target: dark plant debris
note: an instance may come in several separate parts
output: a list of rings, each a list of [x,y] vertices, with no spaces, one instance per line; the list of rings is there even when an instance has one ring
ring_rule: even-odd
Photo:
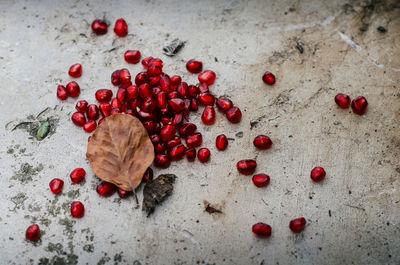
[[[382,33],[386,33],[387,32],[386,28],[382,27],[384,26],[379,26],[377,29],[378,31]]]
[[[299,41],[297,41],[296,46],[296,47],[302,55],[303,51],[304,53],[304,49],[301,42]]]
[[[173,174],[164,174],[159,176],[155,179],[146,183],[143,192],[143,205],[142,209],[147,213],[147,216],[154,212],[156,205],[160,203],[167,197],[172,194],[173,188],[173,184],[177,176]]]
[[[184,47],[185,43],[185,42],[180,40],[177,38],[176,38],[168,45],[164,47],[163,46],[163,50],[164,54],[171,57],[174,56]]]
[[[205,205],[205,211],[209,213],[209,214],[218,213],[222,213],[222,211],[218,209],[215,208],[208,203]]]

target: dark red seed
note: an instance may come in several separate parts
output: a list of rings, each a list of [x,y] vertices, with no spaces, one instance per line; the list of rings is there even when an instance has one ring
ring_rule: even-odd
[[[163,126],[160,132],[160,136],[163,141],[166,142],[170,140],[174,137],[176,133],[176,129],[175,126],[168,124],[164,126]]]
[[[126,89],[122,88],[119,88],[117,92],[117,94],[116,98],[117,98],[119,102],[124,103],[126,100],[126,96],[127,92]]]
[[[150,76],[160,76],[162,72],[162,68],[156,65],[149,65],[148,67],[147,74]]]
[[[174,91],[173,91],[169,93],[168,94],[168,99],[171,99],[180,98],[180,96],[178,92]]]
[[[143,126],[144,126],[148,133],[149,134],[153,134],[158,133],[160,128],[159,127],[158,123],[156,123],[153,121],[145,121],[144,123],[143,121]]]
[[[203,65],[201,61],[198,61],[194,59],[192,59],[187,62],[186,67],[188,71],[188,72],[196,74],[201,72],[203,68]]]
[[[66,88],[62,85],[58,85],[57,90],[57,98],[59,98],[61,100],[66,100],[68,97],[68,92]]]
[[[73,184],[74,183],[78,183],[82,181],[85,178],[86,174],[85,170],[82,168],[75,168],[70,174],[70,178]]]
[[[34,225],[29,226],[26,231],[25,236],[26,236],[26,240],[34,242],[34,241],[38,241],[40,239],[41,233],[39,226],[36,224],[32,224]]]
[[[162,91],[157,94],[157,107],[160,108],[165,108],[167,105],[167,93],[163,91]]]
[[[182,79],[180,76],[175,75],[171,77],[170,78],[170,85],[174,87],[176,89],[179,84],[181,83]]]
[[[141,57],[141,55],[140,51],[136,50],[127,50],[124,55],[124,58],[127,63],[135,64],[139,62]]]
[[[239,108],[235,107],[233,107],[227,111],[226,114],[227,119],[232,123],[239,123],[242,117],[242,114]]]
[[[142,110],[141,109],[138,113],[138,118],[143,121],[149,120],[153,120],[153,121],[157,119],[157,116],[154,112],[150,113],[146,112]]]
[[[173,125],[178,128],[183,124],[183,115],[182,113],[178,113],[176,114],[175,114],[172,120],[172,125]]]
[[[169,116],[162,116],[161,118],[161,122],[163,125],[172,124],[172,120],[173,118]]]
[[[97,127],[97,125],[96,121],[92,120],[88,120],[84,125],[83,128],[85,132],[90,133],[94,131]]]
[[[138,90],[139,88],[139,94],[142,99],[146,98],[147,97],[152,97],[153,91],[151,87],[150,87],[148,83],[144,83],[140,85],[139,84]]]
[[[57,194],[61,192],[64,184],[64,181],[58,178],[54,178],[49,184],[50,189],[53,194]]]
[[[153,144],[154,145],[160,142],[161,140],[160,136],[157,134],[153,134],[155,135],[151,135],[150,138]]]
[[[190,109],[191,105],[191,100],[189,99],[184,99],[184,118],[187,122],[189,119],[189,114],[191,107]]]
[[[255,235],[259,237],[270,237],[272,232],[272,229],[270,225],[260,222],[258,223],[257,223],[252,226],[252,230]]]
[[[72,115],[71,119],[76,126],[83,127],[86,122],[86,118],[85,117],[82,113],[76,112]]]
[[[186,155],[186,157],[189,162],[193,162],[195,160],[196,156],[196,149],[192,147],[190,148],[188,148],[185,153]]]
[[[198,99],[199,103],[205,106],[210,105],[210,106],[214,105],[215,101],[215,96],[210,93],[206,93],[201,95],[200,95]]]
[[[217,100],[216,103],[217,108],[222,112],[225,113],[233,107],[233,104],[231,100],[226,98],[221,98]]]
[[[165,154],[167,149],[167,147],[165,143],[161,142],[157,143],[154,146],[154,150],[156,154]]]
[[[162,76],[151,76],[148,78],[148,82],[150,86],[154,87],[158,85],[160,81],[161,77]]]
[[[304,230],[306,223],[306,219],[304,217],[300,217],[290,221],[289,226],[289,227],[293,233],[299,233]]]
[[[195,124],[191,123],[185,123],[187,124],[183,124],[179,130],[180,135],[183,137],[190,135],[191,135],[197,130],[197,126]]]
[[[104,102],[109,102],[111,99],[113,95],[113,92],[111,90],[107,89],[100,89],[96,91],[95,96],[96,100],[101,103]]]
[[[198,132],[195,133],[186,137],[186,145],[189,147],[197,147],[201,145],[202,143],[202,134]]]
[[[87,115],[88,119],[95,120],[97,120],[99,116],[99,111],[98,106],[94,104],[90,104],[88,107]]]
[[[226,150],[226,149],[228,146],[228,140],[226,136],[227,135],[221,134],[216,137],[216,146],[218,150],[222,151]]]
[[[206,125],[210,125],[214,124],[216,119],[216,115],[215,110],[213,106],[206,106],[204,109],[204,110],[201,117],[202,122]]]
[[[340,93],[335,96],[335,101],[338,106],[343,109],[348,108],[350,106],[351,100],[349,96],[345,94]]]
[[[156,155],[154,161],[154,165],[159,168],[168,168],[170,166],[170,162],[167,156],[165,155],[158,154],[160,155]]]
[[[124,68],[120,70],[119,73],[120,82],[123,84],[131,82],[131,75],[128,69]]]
[[[189,85],[191,86],[188,86],[188,97],[191,98],[197,98],[200,92],[199,91],[198,87],[193,85]]]
[[[147,68],[149,63],[153,58],[154,57],[149,56],[151,57],[144,58],[141,63],[142,63],[143,67],[146,68]]]
[[[113,72],[111,76],[111,83],[115,86],[117,86],[121,84],[120,75],[120,70],[117,70]]]
[[[255,186],[260,187],[265,187],[269,185],[270,181],[270,177],[268,175],[261,173],[253,176],[252,180]]]
[[[172,148],[180,144],[181,144],[181,140],[179,136],[175,136],[174,138],[167,142],[167,146],[168,148]]]
[[[275,78],[274,74],[271,73],[267,71],[267,73],[266,71],[262,77],[262,79],[264,82],[265,83],[269,85],[273,85],[275,82]]]
[[[205,71],[200,74],[199,73],[198,79],[200,83],[205,83],[210,86],[211,85],[215,82],[216,76],[216,75],[213,71],[209,70],[205,70]]]
[[[82,68],[81,64],[77,63],[75,64],[74,64],[69,68],[69,72],[68,73],[71,77],[76,78],[80,77],[82,74]]]
[[[115,24],[114,29],[115,34],[120,37],[125,37],[127,35],[128,31],[128,26],[125,20],[121,18],[117,20],[116,20]]]
[[[115,99],[112,99],[111,104],[111,109],[115,109],[116,108],[120,109],[122,108],[122,104],[120,102],[117,98],[113,98]]]
[[[97,35],[103,35],[107,33],[108,27],[107,23],[103,20],[99,19],[93,21],[91,27],[93,32]]]
[[[66,89],[68,93],[68,95],[74,98],[79,96],[80,94],[80,89],[79,85],[74,81],[69,82],[66,86]]]
[[[356,98],[351,102],[351,107],[354,113],[359,114],[357,115],[362,115],[366,112],[368,104],[368,103],[365,97],[361,96],[360,96]]]
[[[83,114],[85,114],[87,112],[88,106],[88,102],[85,100],[81,100],[77,102],[75,108],[77,111]]]
[[[142,110],[144,110],[146,112],[152,112],[156,109],[157,105],[156,101],[150,97],[146,97],[146,99],[145,97],[142,103]]]
[[[176,113],[183,111],[185,107],[184,101],[182,99],[178,98],[173,98],[168,101],[168,104],[172,111]]]
[[[198,89],[201,94],[209,93],[209,88],[207,84],[203,83],[201,84],[199,84]]]
[[[139,90],[137,86],[136,85],[132,85],[128,87],[127,86],[126,93],[127,100],[136,99],[139,95]]]
[[[325,170],[321,167],[316,167],[314,168],[313,168],[310,175],[311,179],[315,182],[319,182],[323,180],[325,178],[326,174]]]
[[[152,58],[148,63],[148,65],[149,67],[153,65],[154,65],[161,68],[162,70],[163,66],[163,61],[161,59],[157,58]]]
[[[99,108],[101,113],[104,117],[108,117],[111,113],[111,111],[112,109],[110,104],[108,103],[101,103],[99,106]]]
[[[181,159],[185,154],[186,148],[183,144],[179,144],[179,145],[172,147],[170,151],[168,152],[168,156],[171,161],[175,161]]]
[[[201,163],[205,163],[209,161],[210,160],[210,156],[211,154],[209,149],[207,148],[202,148],[198,150],[198,154],[197,155],[198,159]]]
[[[150,181],[153,180],[153,172],[152,168],[149,167],[144,174],[142,178],[142,181],[145,182],[145,183]]]
[[[185,82],[183,82],[178,85],[177,90],[178,94],[183,98],[189,97],[188,96],[188,84]]]
[[[103,181],[97,186],[96,191],[100,196],[105,197],[109,197],[113,195],[116,191],[116,187],[114,184],[104,181]]]
[[[84,216],[85,210],[84,206],[81,202],[77,201],[75,201],[71,203],[71,213],[72,217],[77,218],[82,218]]]
[[[133,192],[131,191],[121,190],[123,189],[118,188],[118,194],[120,198],[126,198],[133,194]]]
[[[258,135],[258,136],[254,138],[253,143],[256,148],[263,150],[269,149],[272,145],[272,141],[271,140],[268,136],[262,135]]]
[[[193,111],[197,111],[198,109],[198,104],[197,100],[193,98],[192,100],[191,98],[191,104],[190,109]]]
[[[246,160],[241,160],[238,162],[237,163],[237,168],[240,173],[244,175],[250,175],[254,173],[256,169],[257,165],[256,161],[254,160],[248,159]]]
[[[168,92],[172,92],[170,88],[170,81],[168,77],[161,77],[159,83],[160,86],[162,91]]]

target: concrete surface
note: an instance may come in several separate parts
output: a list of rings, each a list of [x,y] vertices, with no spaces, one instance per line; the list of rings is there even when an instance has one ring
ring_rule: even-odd
[[[399,1],[151,1],[20,1],[2,0],[0,4],[0,166],[0,255],[2,264],[400,264],[400,166],[399,162],[400,132],[400,5]],[[197,78],[186,73],[184,65],[191,58],[201,58],[206,68],[215,70],[218,77],[212,91],[217,95],[228,95],[244,112],[241,124],[231,126],[220,113],[216,125],[209,127],[201,126],[200,112],[191,117],[205,135],[204,145],[212,150],[212,160],[207,164],[182,162],[155,173],[170,172],[178,176],[173,195],[148,218],[135,206],[134,199],[99,198],[94,189],[98,182],[85,159],[87,135],[69,121],[76,99],[60,103],[55,95],[57,85],[69,82],[67,71],[71,63],[82,62],[85,72],[78,81],[82,89],[81,98],[94,102],[94,90],[110,87],[110,74],[114,69],[128,67],[134,74],[141,70],[141,65],[131,66],[124,63],[123,52],[127,49],[139,49],[144,56],[157,56],[164,60],[167,72],[180,74],[191,83]],[[112,31],[101,37],[92,36],[89,25],[92,20],[103,17],[112,22],[121,17],[128,21],[130,35],[123,39],[116,38]],[[235,168],[236,160],[257,157],[258,171],[271,175],[271,185],[264,189],[256,189],[249,178],[238,174]],[[339,92],[348,93],[352,98],[363,94],[369,101],[368,113],[362,117],[336,107],[332,98]],[[47,119],[55,124],[51,135],[40,142],[29,135],[29,128],[12,130],[19,122]],[[162,46],[176,37],[186,41],[186,46],[176,57],[168,58],[162,54]],[[266,240],[253,237],[250,226],[259,221],[269,223],[273,229],[272,237]],[[260,133],[270,135],[274,143],[272,150],[260,152],[253,148],[252,139]],[[24,241],[25,228],[37,222],[44,232],[41,241],[35,244]],[[86,183],[72,186],[67,176],[74,167],[84,167],[88,173]],[[75,220],[70,217],[69,205],[72,200],[80,200],[87,206],[84,219]],[[307,217],[308,225],[303,233],[294,236],[288,228],[289,220],[301,216]],[[213,139],[221,132],[234,139],[226,152],[216,152]],[[49,192],[48,183],[54,176],[65,179],[64,193],[56,197]],[[309,172],[317,164],[327,170],[327,179],[321,184],[311,183]],[[277,75],[277,85],[268,87],[261,82],[261,75],[267,69]],[[204,211],[205,200],[220,208],[224,213],[211,215]],[[302,42],[305,51],[301,55],[296,48],[296,41]],[[387,33],[378,32],[378,25],[387,28]]]

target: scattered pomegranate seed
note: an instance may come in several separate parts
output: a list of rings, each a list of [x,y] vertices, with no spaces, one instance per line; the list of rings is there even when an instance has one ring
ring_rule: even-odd
[[[361,96],[360,96],[356,98],[351,102],[351,107],[354,113],[359,114],[357,115],[362,115],[366,112],[368,104],[368,103],[365,97]]]
[[[118,189],[118,194],[120,198],[126,198],[130,196],[130,195],[134,193],[131,191],[126,191],[119,188]]]
[[[255,235],[259,237],[270,237],[272,232],[272,229],[270,225],[260,222],[258,223],[257,223],[252,226],[252,230]]]
[[[77,218],[82,218],[84,216],[85,210],[84,205],[79,201],[75,201],[71,203],[71,213],[72,217]]]
[[[160,136],[163,141],[166,142],[170,140],[174,137],[176,133],[176,129],[173,125],[167,124],[168,125],[163,126],[160,132]]]
[[[182,78],[179,76],[175,75],[170,78],[170,82],[171,86],[172,86],[176,89],[178,85],[182,82]]]
[[[196,99],[191,99],[191,103],[190,108],[192,111],[197,111],[198,109],[198,103]]]
[[[306,219],[304,217],[300,217],[290,221],[289,226],[290,229],[295,233],[299,233],[303,230],[304,230],[306,223]]]
[[[96,91],[95,96],[96,100],[101,103],[104,102],[109,102],[111,99],[113,95],[113,92],[111,90],[107,89],[101,89]]]
[[[38,241],[40,239],[41,233],[39,226],[36,224],[30,225],[27,229],[25,234],[26,240],[34,242],[34,241]]]
[[[76,78],[80,77],[82,74],[82,68],[81,64],[77,63],[75,64],[74,64],[69,68],[69,72],[68,73],[71,77]]]
[[[261,173],[253,176],[252,180],[255,186],[260,187],[265,187],[269,185],[270,181],[270,177],[268,175]]]
[[[246,160],[241,160],[238,162],[237,163],[237,168],[240,173],[244,175],[249,175],[253,174],[256,169],[257,165],[256,161],[254,160],[248,159]]]
[[[83,127],[86,122],[86,118],[85,117],[82,113],[76,112],[72,115],[71,119],[76,126]]]
[[[223,134],[219,135],[218,135],[216,139],[216,146],[218,150],[222,151],[226,150],[226,149],[228,146],[228,141],[227,137]]]
[[[96,121],[92,120],[88,120],[84,125],[83,128],[85,132],[90,133],[94,131],[97,127],[97,125]]]
[[[191,135],[197,130],[197,126],[195,124],[191,123],[187,123],[183,125],[182,126],[179,130],[180,135],[183,136]]]
[[[170,160],[171,161],[176,161],[182,159],[185,155],[186,148],[183,144],[179,144],[175,146],[171,148],[171,149],[168,153],[168,157]]]
[[[192,147],[190,148],[188,148],[185,153],[186,155],[186,157],[189,162],[193,162],[195,160],[196,156],[196,149]]]
[[[154,161],[154,165],[159,168],[164,168],[164,169],[169,167],[170,166],[170,162],[167,156],[166,155],[158,154],[157,156],[156,154]]]
[[[119,71],[119,79],[122,84],[123,84],[131,82],[131,75],[128,69],[124,68]],[[130,83],[129,85],[131,85]]]
[[[49,184],[51,191],[53,194],[57,194],[61,192],[64,184],[64,181],[58,178],[54,178]]]
[[[68,97],[68,93],[66,88],[62,85],[58,85],[57,90],[57,98],[59,98],[61,100],[66,100]]]
[[[141,63],[142,63],[143,67],[146,68],[147,68],[149,63],[153,58],[154,57],[149,56],[151,57],[144,58]]]
[[[325,178],[326,174],[325,170],[321,167],[316,167],[314,168],[313,168],[310,175],[311,179],[315,182],[319,182],[323,180]]]
[[[116,19],[114,30],[115,34],[119,37],[125,37],[127,35],[128,31],[128,26],[125,20],[121,18],[117,20]]]
[[[210,160],[210,156],[211,154],[209,149],[207,148],[202,148],[198,150],[197,158],[198,156],[198,158],[201,163],[205,163],[209,161]]]
[[[99,108],[101,113],[104,117],[108,117],[111,113],[111,111],[112,109],[110,104],[108,103],[101,103],[99,106]]]
[[[136,50],[129,50],[125,52],[124,57],[124,58],[127,63],[135,64],[139,62],[141,57],[141,55],[140,51]]]
[[[70,174],[70,178],[73,184],[74,183],[78,183],[82,181],[85,177],[86,175],[86,171],[82,168],[75,168]]]
[[[125,103],[126,99],[125,101],[127,92],[128,91],[124,88],[119,88],[117,92],[117,96],[116,97],[121,104],[124,103]]]
[[[268,149],[272,146],[272,142],[270,138],[268,136],[262,135],[258,135],[253,141],[254,146],[259,149],[264,150]]]
[[[196,74],[201,72],[203,68],[203,65],[201,61],[198,61],[194,59],[187,61],[186,67],[188,71],[188,72]]]
[[[103,181],[97,186],[96,191],[100,196],[105,197],[109,197],[113,195],[116,191],[116,188],[114,184],[104,181]]]
[[[120,77],[120,70],[117,70],[113,72],[111,76],[111,83],[115,86],[117,86],[121,84]]]
[[[275,82],[275,78],[274,74],[271,73],[267,71],[268,72],[265,72],[262,78],[264,82],[265,83],[269,85],[273,85]]]
[[[225,113],[233,107],[233,104],[231,100],[229,99],[223,98],[221,98],[217,100],[216,105],[219,110],[224,113]]]
[[[206,83],[207,85],[211,85],[215,82],[216,76],[216,75],[213,71],[209,70],[205,70],[205,71],[199,74],[198,79],[200,83]]]
[[[201,118],[202,122],[206,125],[210,125],[214,124],[216,119],[216,115],[215,110],[213,106],[206,106],[202,114]]]
[[[205,93],[201,95],[200,95],[198,99],[199,103],[203,105],[203,106],[207,106],[210,105],[210,106],[214,105],[215,101],[215,96],[210,93]]]
[[[87,112],[88,106],[88,102],[85,100],[81,100],[77,102],[75,108],[77,111],[83,114],[85,114]]]
[[[242,114],[239,108],[235,107],[233,107],[227,111],[226,114],[227,119],[232,123],[239,123],[242,117]]]
[[[338,106],[343,109],[348,108],[350,106],[351,100],[349,96],[345,94],[340,93],[335,96],[335,101]]]
[[[186,137],[186,143],[188,147],[197,147],[201,145],[202,143],[202,134],[198,132],[195,133]]]
[[[99,19],[97,19],[93,21],[91,27],[92,27],[92,31],[97,35],[103,35],[107,33],[108,27],[107,23],[103,20]]]
[[[90,104],[88,107],[87,114],[88,119],[97,120],[99,117],[99,110],[98,106],[94,104]]]
[[[168,101],[168,104],[172,111],[176,113],[183,111],[185,107],[184,101],[182,99],[178,98],[173,98]]]
[[[68,93],[68,95],[74,98],[79,96],[80,94],[80,89],[79,85],[74,81],[69,82],[66,86],[66,89]]]
[[[149,167],[144,174],[142,178],[142,181],[145,182],[145,183],[150,181],[153,180],[153,172],[152,168]]]

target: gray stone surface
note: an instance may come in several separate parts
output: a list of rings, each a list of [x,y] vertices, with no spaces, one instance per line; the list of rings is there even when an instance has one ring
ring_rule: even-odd
[[[398,1],[237,1],[18,1],[4,0],[0,2],[0,225],[0,255],[2,264],[322,264],[400,264],[400,194],[399,190],[400,104],[400,5]],[[122,60],[125,49],[139,49],[144,56],[155,56],[164,59],[166,72],[179,74],[192,83],[197,79],[185,71],[185,62],[194,57],[203,60],[206,69],[214,69],[218,77],[212,91],[218,96],[229,95],[245,114],[240,124],[230,125],[219,112],[217,123],[209,128],[201,125],[200,112],[191,117],[204,135],[204,145],[212,150],[212,160],[207,164],[182,162],[173,164],[168,170],[156,170],[155,174],[171,172],[178,176],[173,195],[148,218],[136,207],[133,199],[121,200],[115,195],[109,199],[100,198],[94,190],[98,182],[85,158],[88,135],[69,122],[76,99],[61,103],[55,96],[56,85],[68,83],[67,67],[76,62],[83,63],[84,73],[78,81],[82,89],[81,98],[94,102],[94,90],[110,87],[110,74],[114,69],[127,67],[135,74],[142,70],[141,65],[128,65]],[[91,35],[90,22],[103,16],[112,23],[121,16],[127,20],[130,34],[124,39],[116,38],[111,29],[107,35],[99,37]],[[255,188],[250,177],[238,175],[235,166],[237,160],[257,157],[258,171],[271,175],[271,185],[263,190]],[[370,101],[367,115],[361,116],[337,108],[332,98],[339,92],[347,93],[353,98],[362,94]],[[52,120],[53,129],[47,138],[39,142],[28,134],[36,124],[29,124],[30,128],[12,130],[19,123],[46,120]],[[175,38],[187,41],[185,48],[174,58],[162,55],[162,46]],[[266,240],[253,237],[250,226],[259,221],[269,223],[273,229],[272,237]],[[32,223],[39,223],[44,233],[40,242],[33,244],[24,240],[25,229]],[[258,134],[269,134],[274,143],[273,148],[263,152],[253,149],[252,140]],[[294,236],[288,228],[289,220],[301,216],[307,217],[308,225],[303,233]],[[80,199],[86,206],[85,218],[74,220],[69,215],[69,203]],[[83,167],[89,172],[85,184],[71,185],[68,175],[76,167]],[[218,152],[214,146],[215,137],[221,132],[234,139],[226,152]],[[56,197],[48,190],[48,183],[54,176],[65,179],[64,193]],[[309,172],[317,164],[327,170],[327,179],[319,185],[311,182]],[[262,84],[261,75],[266,69],[277,74],[277,84],[271,87]],[[224,213],[211,215],[203,211],[205,200],[221,208]],[[298,40],[305,49],[301,55],[296,47]],[[378,32],[378,25],[387,28],[387,33]],[[243,131],[243,137],[234,136]]]

